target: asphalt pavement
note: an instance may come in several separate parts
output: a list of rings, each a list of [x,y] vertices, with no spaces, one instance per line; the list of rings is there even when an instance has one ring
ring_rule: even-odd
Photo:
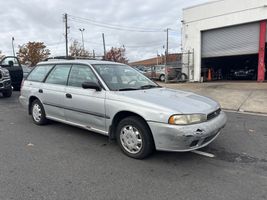
[[[19,93],[15,92],[11,98],[0,98],[0,200],[7,200],[11,199],[20,200],[45,200],[112,199],[117,200],[136,199],[147,199],[211,200],[267,200],[267,117],[235,113],[227,113],[228,119],[227,125],[218,138],[202,151],[214,154],[214,159],[193,153],[178,153],[156,152],[150,157],[144,160],[135,160],[124,155],[114,141],[109,141],[107,137],[74,127],[54,122],[44,126],[34,125],[31,118],[18,102]]]

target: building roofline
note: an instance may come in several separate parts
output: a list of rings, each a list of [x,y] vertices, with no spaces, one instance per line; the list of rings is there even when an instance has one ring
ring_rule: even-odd
[[[212,0],[214,1],[210,1],[203,3],[202,3],[195,5],[183,8],[182,10],[184,11],[187,10],[198,7],[204,6],[210,4],[216,3],[221,1],[225,1],[223,0]]]

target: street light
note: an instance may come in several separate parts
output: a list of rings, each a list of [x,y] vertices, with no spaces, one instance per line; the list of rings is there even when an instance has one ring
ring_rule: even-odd
[[[84,45],[84,41],[83,32],[86,30],[83,28],[79,28],[79,29],[81,32],[82,39],[83,51],[83,55],[85,50]]]

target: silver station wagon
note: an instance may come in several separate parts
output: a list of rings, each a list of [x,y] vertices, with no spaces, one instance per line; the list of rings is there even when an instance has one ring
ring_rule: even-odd
[[[226,115],[220,108],[219,104],[212,99],[188,92],[163,88],[158,85],[136,70],[127,65],[112,62],[91,60],[58,60],[39,63],[31,72],[23,82],[21,90],[20,102],[27,108],[29,113],[32,117],[34,123],[38,125],[43,125],[47,123],[49,119],[80,127],[95,132],[109,136],[112,139],[116,139],[120,147],[125,154],[131,157],[139,159],[145,158],[155,150],[166,151],[183,152],[190,151],[201,148],[209,144],[219,135],[221,130],[226,125]]]

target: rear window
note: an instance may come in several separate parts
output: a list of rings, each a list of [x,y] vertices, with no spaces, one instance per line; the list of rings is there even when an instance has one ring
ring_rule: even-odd
[[[27,80],[31,81],[42,82],[45,78],[47,74],[51,69],[54,65],[42,65],[40,66],[36,66],[32,71],[27,78]]]

